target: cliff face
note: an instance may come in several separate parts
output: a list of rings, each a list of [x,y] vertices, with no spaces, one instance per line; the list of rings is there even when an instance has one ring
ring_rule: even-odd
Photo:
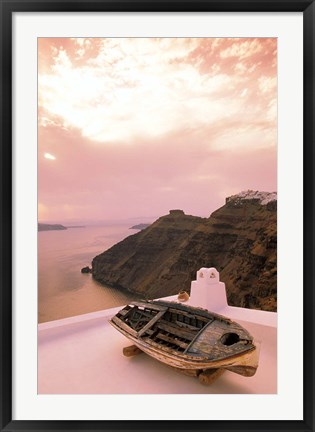
[[[189,291],[191,282],[195,277],[197,270],[202,267],[216,267],[221,274],[221,280],[226,283],[229,304],[239,306],[275,311],[277,283],[276,252],[277,237],[276,228],[276,202],[273,198],[262,204],[262,198],[247,196],[245,198],[238,196],[228,198],[224,206],[216,211],[208,218],[202,218],[185,215],[181,210],[171,211],[169,215],[160,218],[146,229],[129,237],[93,259],[92,272],[95,279],[105,284],[139,293],[146,298],[153,298],[176,294],[183,289]]]

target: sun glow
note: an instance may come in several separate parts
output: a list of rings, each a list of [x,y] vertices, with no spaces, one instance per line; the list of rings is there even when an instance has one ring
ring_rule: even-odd
[[[46,159],[51,160],[56,160],[56,157],[49,153],[45,153],[44,156]]]

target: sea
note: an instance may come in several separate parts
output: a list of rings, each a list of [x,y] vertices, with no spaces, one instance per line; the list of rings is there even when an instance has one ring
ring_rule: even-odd
[[[92,259],[126,237],[139,231],[129,229],[131,225],[116,225],[91,226],[72,228],[65,230],[44,231],[38,232],[38,322],[40,323],[92,312],[127,304],[129,302],[137,298],[127,292],[123,292],[114,288],[102,285],[93,279],[92,274],[81,274],[81,267],[91,266]]]

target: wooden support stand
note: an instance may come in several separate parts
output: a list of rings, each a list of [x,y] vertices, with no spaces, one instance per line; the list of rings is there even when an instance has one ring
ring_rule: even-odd
[[[130,345],[132,346],[124,347],[123,350],[123,355],[127,357],[132,357],[140,354],[144,352],[143,351],[139,349],[136,345]]]
[[[168,367],[170,367],[174,370],[184,375],[188,376],[197,377],[199,372],[198,370],[188,369],[183,369],[171,366]]]
[[[175,370],[178,372],[188,376],[197,377],[201,383],[205,385],[209,385],[216,381],[225,371],[225,369],[209,369],[204,371],[200,370],[194,370],[182,369],[174,367],[171,368]]]
[[[223,368],[219,369],[209,369],[204,371],[199,374],[198,378],[200,382],[201,383],[205,385],[210,385],[218,379],[225,371],[225,369],[221,369]]]
[[[187,369],[183,369],[171,366],[170,367],[174,370],[182,374],[198,378],[200,382],[204,385],[210,385],[218,379],[225,371],[225,369],[210,369],[202,371],[198,370],[191,369],[191,370]],[[132,357],[143,353],[144,352],[135,345],[131,345],[123,348],[123,355],[127,357]]]

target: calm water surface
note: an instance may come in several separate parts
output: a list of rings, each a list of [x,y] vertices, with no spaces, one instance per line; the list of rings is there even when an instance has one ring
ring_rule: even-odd
[[[81,274],[81,268],[90,264],[93,258],[124,238],[137,232],[124,225],[114,226],[97,226],[81,228],[71,228],[61,231],[44,231],[38,233],[38,322],[44,322],[82,314],[126,304],[133,299],[130,295],[109,287],[105,287],[94,280],[90,274]]]

